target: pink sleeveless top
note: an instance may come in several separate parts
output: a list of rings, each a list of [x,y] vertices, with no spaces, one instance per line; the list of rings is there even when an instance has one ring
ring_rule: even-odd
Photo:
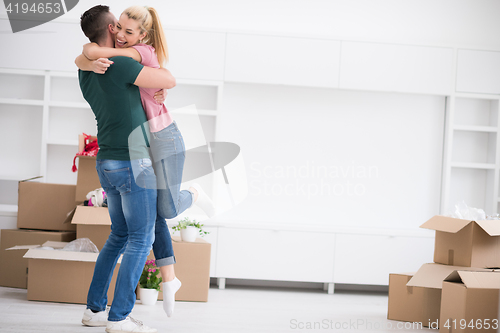
[[[140,88],[141,101],[147,117],[151,132],[157,132],[169,126],[173,121],[165,105],[157,103],[154,99],[154,93],[160,89],[156,88]],[[131,46],[138,51],[142,59],[141,63],[142,65],[154,68],[160,68],[155,50],[152,46],[141,43]]]

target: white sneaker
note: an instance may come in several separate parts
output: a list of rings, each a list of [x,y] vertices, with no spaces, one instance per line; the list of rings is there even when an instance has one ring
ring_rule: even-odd
[[[108,321],[107,326],[105,331],[108,333],[134,332],[149,333],[155,333],[158,331],[145,325],[140,321],[129,316],[125,319],[120,321]]]
[[[190,186],[197,190],[198,194],[198,198],[197,199],[194,203],[195,204],[201,208],[206,214],[209,218],[215,216],[215,208],[213,203],[211,199],[201,187],[198,183],[194,183]]]
[[[107,326],[108,311],[102,311],[95,313],[91,311],[91,310],[87,308],[84,312],[82,320],[82,323],[87,326],[98,327],[102,327]]]

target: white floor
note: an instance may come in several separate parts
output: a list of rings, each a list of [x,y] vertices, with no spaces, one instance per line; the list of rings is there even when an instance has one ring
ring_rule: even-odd
[[[133,317],[142,321],[149,326],[157,328],[159,332],[191,333],[196,332],[210,333],[239,332],[257,333],[266,332],[349,332],[353,331],[374,332],[415,332],[430,331],[425,328],[411,328],[411,323],[407,323],[392,321],[386,319],[388,298],[386,294],[341,291],[329,296],[326,292],[312,290],[227,286],[224,291],[211,287],[207,303],[190,302],[177,302],[173,318],[168,318],[163,311],[162,303],[158,302],[155,306],[144,306],[138,301],[132,313]],[[85,327],[80,322],[85,305],[26,301],[26,290],[0,287],[0,332],[46,332],[83,333],[104,332],[104,328]]]

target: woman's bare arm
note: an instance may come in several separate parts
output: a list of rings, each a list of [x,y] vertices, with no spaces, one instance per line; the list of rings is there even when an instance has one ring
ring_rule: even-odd
[[[145,66],[143,68],[135,80],[134,84],[140,87],[147,88],[170,89],[176,86],[176,80],[173,76],[170,71],[165,68],[160,68],[158,69]]]
[[[101,47],[95,43],[88,43],[83,46],[83,53],[87,58],[92,59],[104,58],[108,58],[116,56],[123,56],[132,58],[136,61],[141,62],[142,58],[139,52],[132,47],[128,48],[117,48]]]
[[[75,60],[75,64],[76,64],[78,68],[84,71],[92,71],[99,74],[104,74],[109,66],[114,63],[113,62],[106,58],[101,58],[94,60],[90,60],[86,58],[83,54],[80,54]]]

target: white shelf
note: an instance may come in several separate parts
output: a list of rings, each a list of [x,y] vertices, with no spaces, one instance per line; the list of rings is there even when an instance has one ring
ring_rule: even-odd
[[[479,126],[461,125],[454,125],[453,128],[454,130],[461,131],[470,131],[483,132],[496,133],[498,132],[498,128],[497,127],[489,126]]]
[[[452,162],[451,167],[456,168],[464,168],[477,169],[481,169],[494,170],[496,167],[496,165],[491,163],[472,163],[456,162]]]
[[[39,76],[44,76],[46,75],[46,71],[38,70],[32,70],[18,69],[0,68],[0,73],[3,74],[13,74],[20,75]]]
[[[74,108],[78,108],[91,109],[87,102],[65,102],[51,101],[50,103],[49,101],[49,106],[54,107],[61,107]]]
[[[12,175],[0,174],[0,179],[3,180],[14,181],[18,181],[22,180],[22,177],[14,176]]]
[[[216,217],[209,219],[203,214],[199,215],[189,214],[189,217],[198,221],[202,221],[202,224],[206,227],[211,227],[237,229],[244,229],[269,230],[277,232],[282,231],[309,232],[325,233],[378,236],[399,237],[434,238],[434,231],[432,230],[417,228],[410,229],[406,228],[399,229],[395,228],[377,228],[333,226],[329,226],[321,224],[312,224],[308,223],[306,230],[303,225],[280,223],[274,221],[260,222],[238,219],[238,221],[231,220],[227,220],[222,217]],[[175,226],[179,220],[183,218],[184,214],[182,216],[167,220],[169,227]]]
[[[44,101],[40,100],[20,99],[4,98],[0,98],[0,104],[20,105],[37,106],[42,106],[44,105]]]
[[[206,80],[186,79],[176,79],[176,83],[179,84],[184,85],[199,85],[214,86],[219,87],[223,85],[223,81]]]
[[[0,204],[0,216],[17,216],[18,208],[18,206],[16,205],[12,205]]]
[[[53,71],[49,72],[49,75],[52,77],[63,77],[74,78],[78,78],[78,71],[76,70],[73,72],[67,72]]]
[[[457,92],[454,97],[461,98],[481,99],[498,100],[500,97],[500,95],[481,93],[469,93]]]
[[[215,110],[200,109],[196,109],[196,111],[186,108],[187,109],[179,108],[184,110],[180,111],[177,110],[179,109],[175,109],[172,111],[168,111],[173,115],[180,115],[184,114],[195,115],[217,116],[217,111]]]
[[[78,146],[78,140],[72,140],[54,139],[48,139],[47,142],[47,144],[52,145],[57,145],[74,146]]]

